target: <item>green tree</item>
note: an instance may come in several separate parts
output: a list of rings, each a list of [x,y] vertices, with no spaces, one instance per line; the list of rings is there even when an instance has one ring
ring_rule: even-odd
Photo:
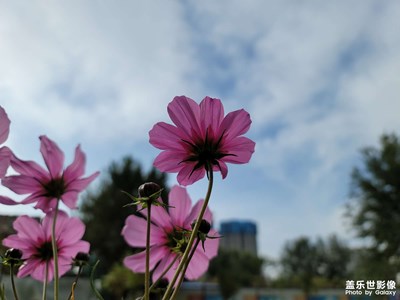
[[[326,280],[330,287],[343,287],[343,281],[351,277],[352,270],[353,272],[351,263],[353,256],[354,251],[351,249],[341,240],[335,235],[330,235],[326,240],[320,239],[318,240],[316,245],[317,249],[316,249],[319,258],[320,266],[318,266],[319,274],[321,276]]]
[[[383,134],[380,139],[380,145],[378,148],[374,147],[367,147],[362,150],[362,165],[353,169],[352,176],[352,184],[351,193],[352,199],[348,206],[348,214],[359,237],[366,238],[370,241],[369,252],[368,257],[374,261],[385,262],[380,274],[375,273],[375,276],[380,276],[383,278],[394,278],[395,274],[393,270],[400,267],[399,261],[400,257],[400,163],[400,147],[399,138],[394,134]]]
[[[319,275],[319,267],[321,264],[321,253],[319,253],[316,246],[306,237],[301,237],[293,241],[289,242],[284,246],[283,253],[281,258],[282,274],[281,276],[285,279],[292,285],[301,287],[307,298],[310,293],[313,286],[313,279]]]
[[[145,173],[139,164],[130,157],[125,157],[121,163],[113,162],[110,166],[107,173],[100,184],[98,190],[89,192],[83,200],[81,207],[82,217],[86,225],[86,230],[85,237],[91,244],[91,252],[95,254],[101,261],[99,268],[99,274],[104,274],[108,271],[114,263],[122,261],[123,257],[132,252],[131,247],[126,243],[121,235],[121,231],[128,216],[136,213],[136,207],[133,206],[123,207],[132,201],[123,191],[137,196],[137,190],[139,186],[145,182],[154,182],[165,188],[166,186],[166,175],[158,172],[153,167],[149,173]],[[164,190],[162,195],[164,200],[168,190]]]
[[[134,299],[142,295],[143,295],[144,278],[143,274],[134,273],[119,264],[117,264],[112,267],[110,272],[103,278],[103,286],[106,291],[109,292],[113,299],[128,299],[129,294],[131,297],[129,299]]]
[[[211,261],[208,271],[208,275],[217,279],[219,284],[221,293],[224,299],[227,299],[234,295],[241,287],[250,287],[263,286],[265,282],[262,271],[264,260],[247,252],[229,251],[220,249],[217,257]]]
[[[315,242],[306,237],[301,237],[287,243],[284,248],[281,258],[282,273],[278,281],[279,286],[292,287],[298,287],[302,289],[307,298],[314,288],[333,287],[342,287],[344,280],[348,279],[352,271],[351,266],[352,250],[334,234],[326,239],[318,238]]]

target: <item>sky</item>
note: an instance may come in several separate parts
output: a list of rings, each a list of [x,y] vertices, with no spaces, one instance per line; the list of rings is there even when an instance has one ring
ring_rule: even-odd
[[[271,1],[257,0],[151,1],[0,1],[0,105],[5,108],[12,122],[10,136],[6,143],[21,158],[41,162],[38,136],[45,134],[59,144],[66,154],[66,163],[71,163],[75,146],[80,143],[87,156],[87,175],[99,169],[104,174],[110,163],[130,154],[148,171],[159,151],[148,143],[148,132],[157,121],[169,121],[166,106],[177,95],[185,95],[199,102],[206,96],[222,99],[226,112],[243,108],[251,114],[252,125],[246,136],[256,141],[256,150],[248,165],[230,165],[227,179],[221,180],[218,173],[210,204],[217,226],[222,221],[237,219],[254,221],[258,227],[258,247],[260,255],[277,259],[285,243],[300,236],[325,237],[334,233],[348,242],[355,241],[355,236],[343,214],[349,199],[351,169],[361,163],[360,149],[366,146],[378,146],[380,134],[400,131],[400,1],[389,1]],[[34,210],[25,206],[0,206],[0,214],[38,214]],[[204,197],[207,183],[204,179],[187,188],[192,198],[196,200]],[[170,185],[177,184],[175,173],[169,176]],[[10,191],[0,188],[0,194],[15,197]],[[92,185],[92,190],[101,182],[101,178]]]

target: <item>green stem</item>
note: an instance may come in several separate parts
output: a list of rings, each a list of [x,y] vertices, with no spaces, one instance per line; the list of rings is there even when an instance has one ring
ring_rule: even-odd
[[[182,283],[184,279],[185,275],[186,272],[190,262],[199,244],[200,240],[199,237],[196,241],[194,246],[191,251],[187,261],[184,267],[177,285],[172,294],[170,300],[176,299],[175,298]]]
[[[42,300],[46,300],[47,296],[47,292],[48,276],[48,271],[49,263],[47,260],[45,268],[45,275],[43,283]]]
[[[101,295],[97,290],[95,286],[94,279],[94,273],[100,261],[98,260],[92,268],[90,275],[90,285],[92,290],[95,294],[96,298],[99,300],[104,300],[104,299]]]
[[[212,190],[213,184],[213,173],[211,168],[207,169],[212,171],[209,172],[209,181],[207,193],[202,207],[198,216],[196,220],[195,225],[193,229],[187,246],[180,262],[172,280],[169,284],[165,293],[162,300],[166,300],[171,293],[177,279],[184,267],[188,258],[195,239],[196,239],[198,230],[209,202]]]
[[[14,266],[15,265],[11,264],[10,269],[10,278],[12,286],[12,288],[15,300],[18,300],[18,296],[15,283],[14,280]]]
[[[60,199],[57,199],[57,202],[54,213],[52,228],[52,235],[51,233],[52,241],[53,258],[54,264],[54,300],[58,300],[59,292],[59,286],[58,265],[58,258],[57,243],[55,234],[56,226],[56,222],[58,213],[59,203]]]
[[[146,259],[145,264],[146,262],[145,277],[145,287],[144,298],[145,300],[149,300],[150,288],[150,272],[149,268],[150,264],[150,235],[151,215],[151,204],[149,201],[147,209],[148,211],[147,219],[146,240]]]

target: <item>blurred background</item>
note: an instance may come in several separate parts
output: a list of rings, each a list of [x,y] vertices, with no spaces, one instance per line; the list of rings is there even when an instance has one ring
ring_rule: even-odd
[[[38,136],[44,134],[56,141],[66,154],[66,163],[72,162],[75,145],[80,144],[87,155],[87,175],[98,169],[103,173],[81,198],[79,211],[69,213],[81,216],[88,226],[86,239],[91,242],[93,253],[103,261],[98,271],[103,286],[112,299],[124,298],[141,279],[120,266],[121,259],[132,251],[119,236],[125,217],[134,211],[121,208],[128,200],[117,191],[121,189],[135,193],[138,185],[150,178],[162,183],[167,189],[177,182],[175,174],[164,175],[151,168],[158,151],[148,143],[148,132],[157,121],[169,121],[166,106],[177,95],[185,95],[199,102],[207,95],[221,99],[227,112],[243,108],[250,113],[253,123],[247,136],[257,142],[256,150],[249,164],[229,167],[228,177],[222,181],[218,174],[210,205],[214,215],[214,227],[226,236],[221,252],[200,285],[186,286],[195,290],[216,289],[215,297],[240,297],[240,287],[266,288],[297,288],[300,292],[287,297],[310,297],[319,289],[338,288],[337,297],[344,295],[347,280],[395,280],[399,269],[400,179],[400,149],[398,136],[400,129],[400,3],[395,1],[146,1],[113,2],[109,1],[29,2],[18,1],[0,1],[0,105],[5,108],[12,123],[7,145],[21,158],[41,162]],[[12,217],[23,214],[40,217],[41,213],[27,206],[1,206],[0,238],[12,233]],[[205,196],[206,179],[187,188],[194,202]],[[114,281],[119,276],[127,276],[127,286],[120,287]],[[18,198],[2,186],[0,194]],[[250,297],[268,297],[252,289]]]

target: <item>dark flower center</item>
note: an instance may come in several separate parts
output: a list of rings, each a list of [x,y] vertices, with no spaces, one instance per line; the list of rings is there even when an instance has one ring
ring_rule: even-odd
[[[41,246],[37,248],[37,252],[36,257],[44,261],[48,261],[53,257],[53,253],[51,241],[46,241],[48,242],[44,242]]]
[[[172,251],[176,253],[183,254],[187,246],[190,236],[190,232],[186,230],[182,229],[174,229],[173,231],[167,234],[167,245],[171,250]]]
[[[65,193],[66,189],[65,181],[64,181],[63,177],[59,177],[61,178],[55,178],[43,185],[44,188],[46,192],[44,196],[51,198],[55,198],[59,199]]]
[[[219,163],[220,159],[226,156],[232,155],[234,154],[223,153],[220,148],[221,148],[221,142],[224,136],[224,132],[217,140],[216,137],[210,137],[209,131],[207,129],[205,139],[194,143],[185,140],[181,140],[190,146],[190,156],[181,162],[197,162],[193,169],[190,175],[196,170],[200,168],[204,167],[207,172],[211,171],[213,165],[216,165],[221,170]]]

